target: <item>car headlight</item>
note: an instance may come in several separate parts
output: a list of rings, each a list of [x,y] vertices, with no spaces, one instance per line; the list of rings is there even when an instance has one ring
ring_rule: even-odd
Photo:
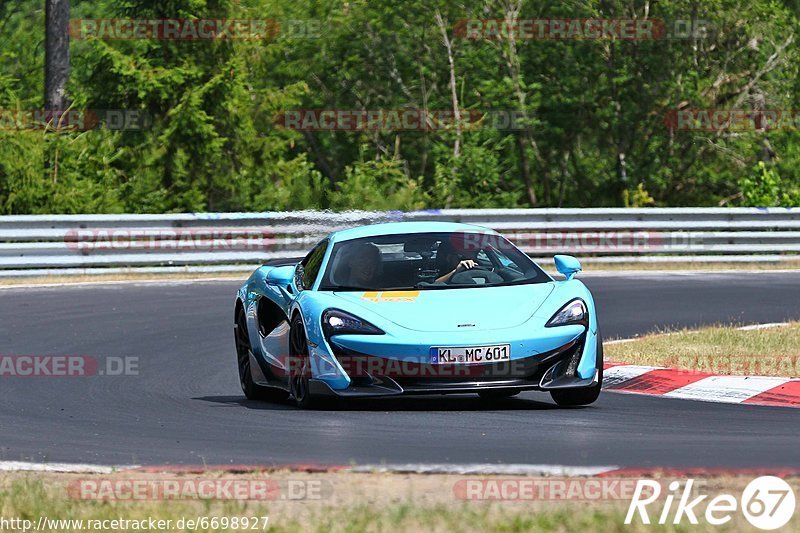
[[[550,327],[579,324],[588,327],[588,310],[582,299],[573,299],[558,310],[546,323],[545,327]]]
[[[351,314],[337,309],[327,309],[322,316],[322,327],[326,337],[330,338],[332,335],[347,334],[371,334],[376,335],[385,333],[384,331],[370,323]]]

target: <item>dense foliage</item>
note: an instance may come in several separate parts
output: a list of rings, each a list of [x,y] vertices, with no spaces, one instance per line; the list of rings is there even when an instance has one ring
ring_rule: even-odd
[[[800,150],[797,121],[774,128],[679,128],[668,118],[685,109],[763,111],[800,109],[797,34],[800,18],[797,2],[772,0],[567,1],[313,0],[72,0],[71,18],[225,18],[277,20],[282,31],[261,40],[130,40],[72,39],[68,98],[75,109],[134,110],[149,118],[141,130],[50,131],[13,128],[6,119],[0,128],[0,213],[149,212],[375,208],[577,206],[794,205],[800,203]],[[0,1],[0,111],[5,112],[42,108],[45,22],[43,0]],[[449,126],[428,131],[301,131],[278,126],[275,118],[287,110],[393,110],[417,108],[465,113],[512,112],[522,118],[517,128]],[[653,39],[468,39],[458,28],[462,19],[597,19],[659,19],[672,31],[677,20],[694,21],[703,32]]]

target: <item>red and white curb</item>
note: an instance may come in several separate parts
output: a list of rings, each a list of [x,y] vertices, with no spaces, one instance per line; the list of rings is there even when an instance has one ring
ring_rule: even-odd
[[[604,378],[603,389],[614,392],[644,394],[682,399],[722,403],[793,407],[800,407],[800,378],[716,375],[711,373],[650,366],[630,365],[622,363],[606,362],[604,366]],[[735,328],[742,331],[757,330],[788,326],[789,322],[778,322],[747,325]],[[640,337],[608,341],[604,344],[629,343],[639,341]],[[668,332],[661,335],[671,335]]]
[[[714,375],[710,373],[649,366],[644,366],[607,362],[604,366],[603,386],[604,390],[615,392],[642,394],[681,399],[723,403],[794,407],[800,407],[800,379],[778,377]]]
[[[644,477],[661,476],[686,477],[752,476],[771,475],[782,477],[800,477],[800,467],[738,468],[676,467],[625,467],[608,465],[600,466],[571,466],[567,465],[468,463],[464,464],[424,463],[343,465],[309,464],[281,464],[265,465],[251,464],[195,465],[154,465],[150,466],[124,465],[113,466],[65,463],[42,463],[11,461],[0,461],[0,471],[100,474],[131,473],[204,474],[214,472],[222,472],[232,474],[288,472],[301,473],[367,473],[445,475],[501,475],[545,477]]]

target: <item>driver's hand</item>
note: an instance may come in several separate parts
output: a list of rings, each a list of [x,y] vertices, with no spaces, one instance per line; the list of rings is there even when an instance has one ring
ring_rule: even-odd
[[[455,270],[455,273],[461,272],[465,270],[472,269],[478,265],[476,261],[467,259],[460,261]]]

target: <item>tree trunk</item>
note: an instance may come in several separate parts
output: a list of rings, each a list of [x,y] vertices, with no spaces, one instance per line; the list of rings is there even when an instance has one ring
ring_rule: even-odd
[[[45,55],[45,72],[44,105],[47,110],[65,110],[68,106],[65,92],[70,69],[69,46],[69,0],[46,0],[45,10],[46,20]]]
[[[517,143],[520,160],[521,170],[526,193],[526,197],[531,207],[535,207],[537,203],[537,200],[531,177],[529,160],[527,156],[526,149],[528,144],[521,135],[517,135]]]

